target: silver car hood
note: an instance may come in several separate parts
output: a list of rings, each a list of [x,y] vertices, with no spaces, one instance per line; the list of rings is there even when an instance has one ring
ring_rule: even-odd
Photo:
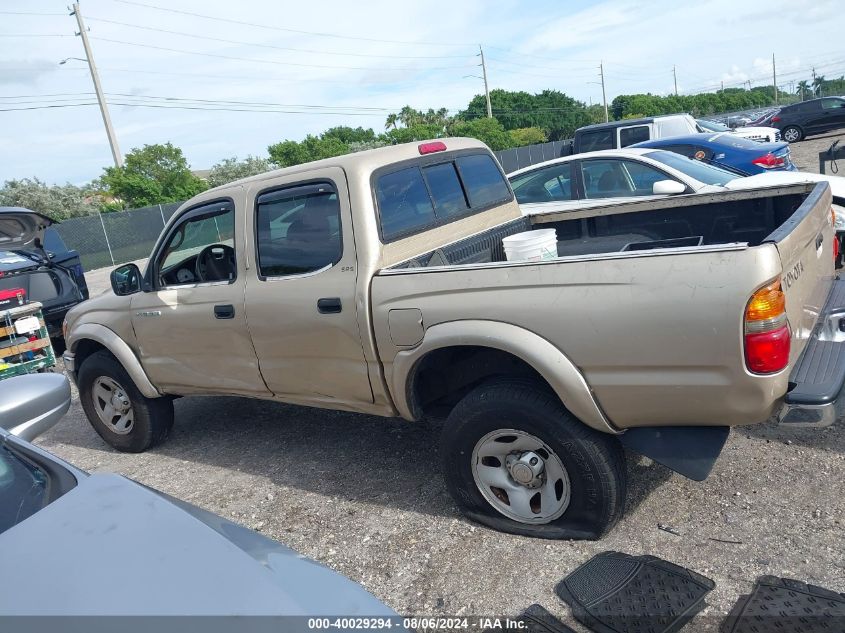
[[[0,249],[10,250],[30,248],[34,247],[37,237],[43,245],[44,239],[44,232],[46,228],[54,223],[50,218],[34,211],[17,207],[0,207]]]
[[[305,615],[390,616],[395,614],[359,585],[284,546],[253,531],[114,474],[95,474],[80,479],[77,487],[0,536],[0,578],[0,613],[5,616],[166,615]]]

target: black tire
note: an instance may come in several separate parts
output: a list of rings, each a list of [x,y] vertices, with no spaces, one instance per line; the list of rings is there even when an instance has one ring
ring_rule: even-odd
[[[102,350],[92,354],[85,359],[78,371],[78,385],[81,404],[90,423],[103,440],[118,451],[137,453],[142,452],[164,440],[172,428],[174,417],[173,401],[170,397],[146,398],[138,389],[127,372],[115,357],[107,351]],[[125,434],[118,434],[100,419],[95,407],[93,387],[99,377],[105,377],[117,382],[124,390],[130,401],[133,417],[132,428]]]
[[[616,523],[623,513],[626,493],[626,473],[624,453],[617,439],[587,427],[566,410],[554,393],[533,383],[507,381],[484,384],[473,390],[460,401],[446,420],[441,437],[441,452],[445,478],[449,491],[464,514],[471,519],[500,531],[527,536],[554,539],[598,539]],[[569,504],[561,516],[546,523],[524,523],[501,514],[482,494],[473,477],[472,457],[475,446],[485,435],[499,429],[515,429],[535,436],[557,455],[567,472],[571,487]]]
[[[803,140],[805,135],[803,131],[800,127],[793,125],[789,125],[781,130],[781,138],[789,143],[796,142]],[[791,140],[788,139],[787,136],[793,134],[797,135]]]

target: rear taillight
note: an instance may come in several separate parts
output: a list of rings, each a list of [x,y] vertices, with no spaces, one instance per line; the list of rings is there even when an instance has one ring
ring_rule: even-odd
[[[772,123],[781,121],[781,117],[777,116],[774,116],[771,120]]]
[[[834,236],[833,241],[833,251],[834,259],[835,263],[838,260],[840,247],[839,240],[837,236]]]
[[[766,169],[772,169],[782,167],[784,167],[786,162],[784,158],[770,153],[764,155],[752,160],[752,163]]]
[[[780,371],[788,365],[791,339],[785,308],[785,296],[781,289],[780,281],[776,281],[756,291],[747,305],[744,317],[744,335],[746,367],[753,373],[768,374]]]

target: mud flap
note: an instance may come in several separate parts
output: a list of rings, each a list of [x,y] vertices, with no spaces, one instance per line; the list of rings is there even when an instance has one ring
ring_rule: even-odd
[[[649,458],[694,481],[703,481],[710,473],[728,437],[730,427],[642,427],[629,429],[617,437],[625,447]]]

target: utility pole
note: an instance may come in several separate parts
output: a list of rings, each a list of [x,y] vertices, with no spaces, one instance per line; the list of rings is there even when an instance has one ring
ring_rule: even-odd
[[[104,97],[89,41],[80,8],[79,3],[75,2],[72,6],[72,10],[70,14],[76,17],[77,22],[79,29],[77,35],[81,36],[86,56],[102,116],[115,164],[118,168],[123,166],[123,160],[112,125],[106,101]]]
[[[602,89],[605,117],[605,122],[609,121],[607,101],[606,97],[605,84],[603,69],[603,62],[600,62],[600,73]]]
[[[777,87],[776,72],[775,56],[774,52],[772,56],[773,66],[773,84],[774,100],[774,104],[777,105],[778,103],[778,89]]]
[[[676,66],[673,65],[674,88],[675,96],[678,96],[677,77],[676,70]]]
[[[486,65],[482,47],[479,45],[480,54],[484,85],[486,101],[487,115],[488,118],[492,118],[492,110],[490,97],[487,76]]]
[[[813,95],[815,98],[816,94],[816,74],[814,66],[812,69],[812,74],[813,80],[812,87]]]
[[[724,82],[722,79],[721,84],[721,91],[724,92]]]

